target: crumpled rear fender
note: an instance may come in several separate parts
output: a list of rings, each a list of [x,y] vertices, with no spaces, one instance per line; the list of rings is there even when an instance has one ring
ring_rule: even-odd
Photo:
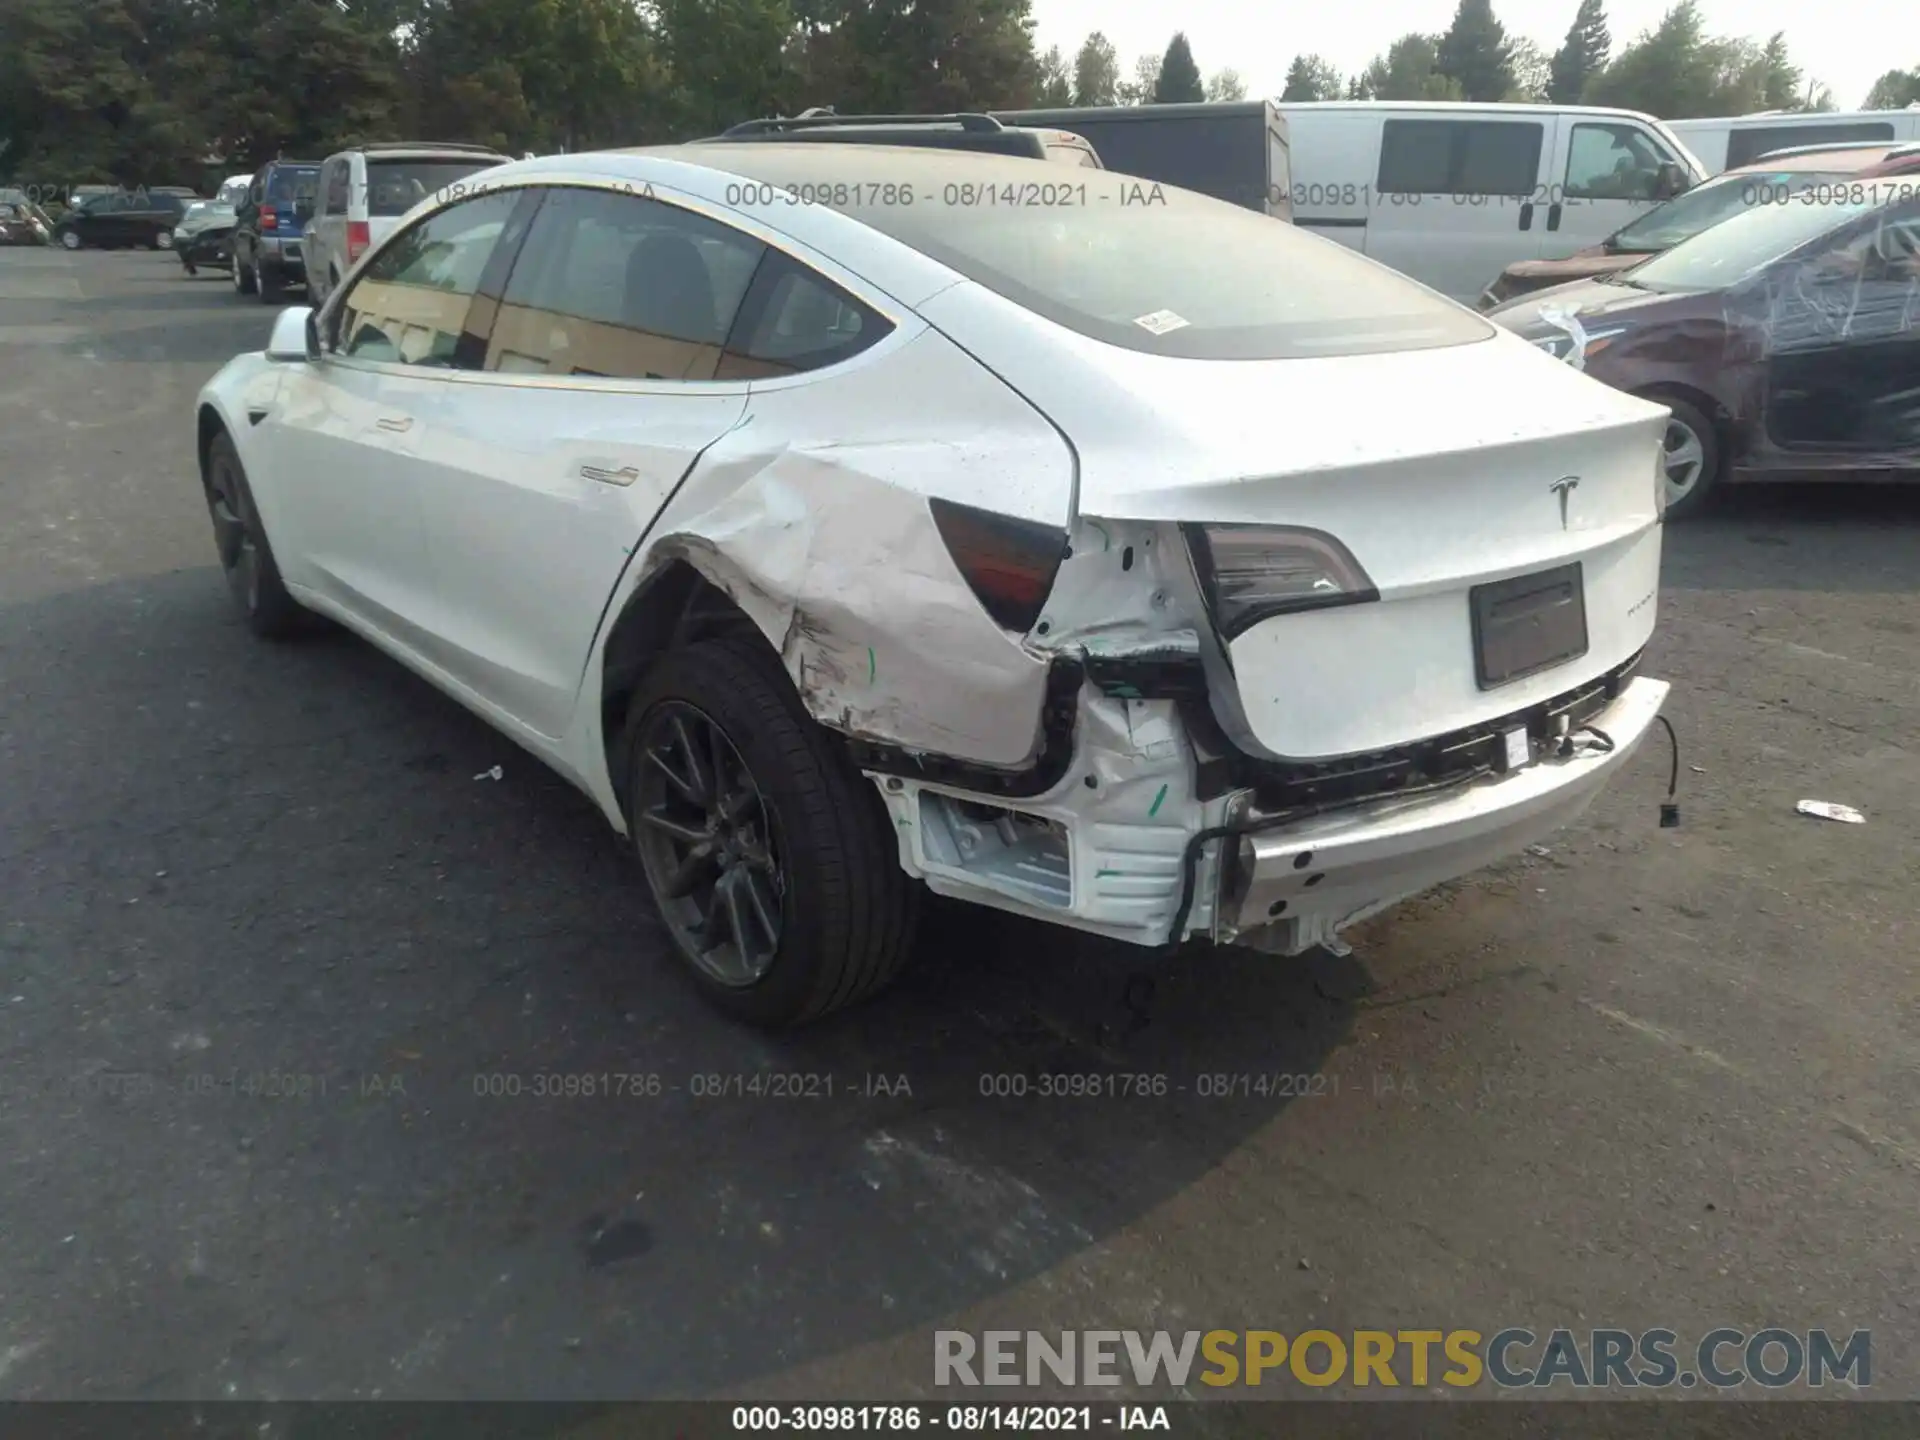
[[[807,709],[819,722],[859,740],[1015,771],[1031,763],[1041,747],[1049,658],[994,623],[976,599],[941,539],[927,502],[935,497],[1061,527],[1064,536],[1073,504],[1074,454],[1056,429],[1013,391],[936,332],[921,328],[824,375],[794,377],[754,386],[743,422],[708,449],[656,523],[609,610],[614,616],[666,566],[685,562],[733,600],[778,651]]]

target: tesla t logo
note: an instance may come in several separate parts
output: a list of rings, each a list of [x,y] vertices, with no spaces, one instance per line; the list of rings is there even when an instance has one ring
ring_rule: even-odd
[[[1568,476],[1553,482],[1549,487],[1550,491],[1557,495],[1560,509],[1560,517],[1563,530],[1568,527],[1570,494],[1579,484],[1578,477]]]

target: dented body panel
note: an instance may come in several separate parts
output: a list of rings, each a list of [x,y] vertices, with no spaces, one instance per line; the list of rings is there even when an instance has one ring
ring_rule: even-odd
[[[1653,725],[1665,687],[1633,672],[1654,623],[1661,537],[1655,470],[1664,411],[1598,386],[1508,335],[1411,353],[1273,361],[1182,361],[1104,345],[1049,322],[824,204],[734,209],[725,148],[707,164],[639,152],[525,162],[489,171],[489,184],[648,185],[650,196],[734,225],[824,275],[887,320],[887,336],[846,361],[779,378],[691,383],[395,367],[327,356],[301,367],[242,356],[205,389],[203,423],[234,435],[295,597],[366,635],[567,776],[624,832],[621,696],[675,634],[695,589],[766,640],[810,716],[839,736],[888,809],[901,867],[933,890],[1139,945],[1202,935],[1294,955],[1385,904],[1482,864],[1576,817]],[[1230,630],[1195,535],[1217,526],[1304,528],[1346,546],[1370,586],[1335,608],[1279,609]],[[1479,586],[1571,564],[1584,570],[1584,647],[1516,680],[1477,684],[1469,597]],[[1024,631],[995,621],[935,518],[934,502],[969,507],[1061,544],[1036,617]],[[339,565],[304,522],[327,491],[286,430],[293,422],[379,457],[383,502],[413,517],[410,528],[334,513]],[[361,581],[345,560],[353,549],[384,557],[387,573]],[[404,434],[381,432],[394,397],[407,396]],[[1612,734],[1609,751],[1571,737],[1594,725]]]

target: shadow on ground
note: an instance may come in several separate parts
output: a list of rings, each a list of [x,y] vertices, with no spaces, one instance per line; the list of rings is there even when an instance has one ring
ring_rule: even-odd
[[[736,1030],[702,1006],[672,967],[624,850],[588,801],[436,691],[342,632],[288,648],[255,643],[230,614],[218,572],[201,568],[0,610],[0,914],[8,1091],[0,1108],[0,1191],[26,1348],[3,1388],[30,1396],[366,1396],[604,1397],[696,1392],[915,1327],[1050,1268],[1183,1188],[1277,1114],[1280,1098],[1202,1098],[1203,1072],[1313,1073],[1346,1031],[1365,980],[1355,962],[1200,951],[1177,960],[959,907],[935,908],[910,978],[885,999],[790,1039]],[[1091,1076],[1094,1097],[1040,1098],[1039,1075]]]

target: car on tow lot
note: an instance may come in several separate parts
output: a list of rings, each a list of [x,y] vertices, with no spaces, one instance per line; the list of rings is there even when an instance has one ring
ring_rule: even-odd
[[[236,294],[258,296],[264,304],[276,302],[286,286],[305,282],[304,259],[301,243],[306,223],[312,215],[320,165],[316,162],[277,159],[259,168],[238,204],[229,247],[230,272]]]
[[[52,225],[38,207],[26,202],[0,201],[0,246],[38,246],[50,243]]]
[[[200,393],[200,469],[219,557],[238,608],[259,635],[292,636],[323,615],[375,642],[570,779],[629,840],[676,951],[699,988],[731,1014],[768,1026],[812,1019],[879,989],[906,958],[919,887],[1148,947],[1200,936],[1299,955],[1383,906],[1514,852],[1579,816],[1655,724],[1667,685],[1637,672],[1658,608],[1664,409],[1593,383],[1479,317],[1345,248],[1232,204],[1165,187],[1147,204],[1125,178],[1082,170],[1083,204],[985,209],[967,197],[1032,179],[1027,158],[889,147],[735,143],[547,157],[492,170],[478,193],[439,195],[357,263],[322,307],[284,310],[264,352],[235,357]]]
[[[430,142],[391,142],[357,147],[328,157],[321,168],[313,216],[307,230],[305,263],[310,303],[319,305],[361,254],[386,236],[406,211],[448,185],[462,182],[512,158],[488,147]]]
[[[187,208],[186,198],[172,191],[137,189],[116,191],[88,196],[55,223],[53,240],[68,250],[141,246],[152,249],[171,248],[172,233]]]
[[[191,204],[173,234],[173,248],[187,276],[197,275],[200,266],[217,267],[230,260],[231,235],[236,222],[236,210],[232,203],[215,199]]]
[[[1725,173],[1663,204],[1597,243],[1562,259],[1522,261],[1508,266],[1481,297],[1477,307],[1484,311],[1514,298],[1557,285],[1625,270],[1692,237],[1742,209],[1772,203],[1815,186],[1830,189],[1837,180],[1866,182],[1902,175],[1920,176],[1920,146],[1817,145],[1785,152]]]
[[[1670,514],[1698,511],[1723,483],[1771,479],[1912,478],[1920,471],[1920,176],[1875,181],[1852,178],[1791,193],[1745,210],[1635,268],[1539,292],[1493,309],[1488,317],[1607,384],[1670,406],[1666,445]]]

